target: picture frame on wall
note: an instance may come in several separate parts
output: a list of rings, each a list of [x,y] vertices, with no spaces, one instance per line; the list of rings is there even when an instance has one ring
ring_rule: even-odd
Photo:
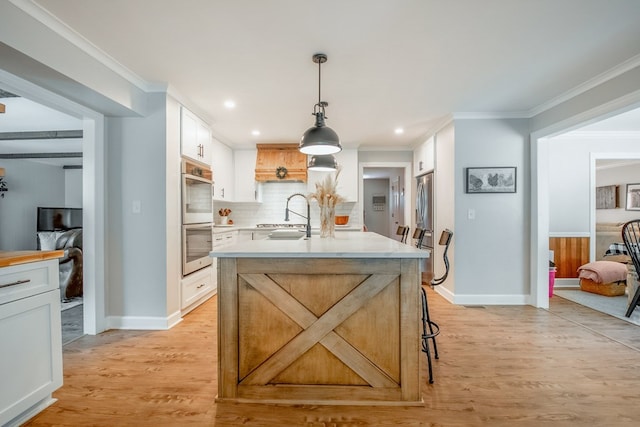
[[[633,211],[640,211],[640,182],[635,184],[627,184],[626,189],[626,210]]]
[[[619,185],[610,185],[606,186],[596,187],[596,209],[614,209],[620,207],[618,192]]]
[[[466,193],[474,194],[475,193],[516,193],[517,167],[470,167],[466,169]]]

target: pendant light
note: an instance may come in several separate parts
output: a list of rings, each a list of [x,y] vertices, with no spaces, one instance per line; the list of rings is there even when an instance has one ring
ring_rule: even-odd
[[[314,109],[313,114],[316,118],[315,125],[306,131],[302,137],[299,146],[299,151],[305,154],[312,155],[327,155],[336,153],[342,150],[338,135],[330,128],[325,125],[325,108],[329,103],[321,101],[321,64],[327,61],[327,55],[320,53],[313,55],[313,62],[318,64],[319,73],[318,84],[318,103],[314,105]]]
[[[335,171],[338,165],[335,157],[331,154],[327,155],[313,155],[310,160],[308,166],[308,170],[323,171]]]

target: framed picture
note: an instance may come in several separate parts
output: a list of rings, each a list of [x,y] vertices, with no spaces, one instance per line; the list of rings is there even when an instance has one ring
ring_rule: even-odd
[[[626,197],[626,210],[635,211],[640,211],[640,184],[627,184]]]
[[[619,200],[618,191],[619,185],[610,185],[606,186],[596,187],[596,209],[614,209],[620,207]]]
[[[516,193],[516,167],[471,167],[466,169],[466,193]]]

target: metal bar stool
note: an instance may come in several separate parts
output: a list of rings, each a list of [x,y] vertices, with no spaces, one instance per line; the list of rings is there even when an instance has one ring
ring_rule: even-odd
[[[440,333],[440,329],[438,325],[430,319],[426,292],[423,286],[421,287],[422,311],[422,334],[421,338],[422,344],[422,351],[426,354],[428,365],[429,383],[434,383],[433,378],[431,354],[428,340],[432,340],[434,355],[435,359],[439,359],[435,337]],[[453,234],[449,229],[445,229],[442,233],[438,244],[445,246],[443,257],[445,265],[445,273],[439,278],[434,279],[430,282],[430,286],[433,287],[444,283],[449,273],[449,262],[447,253]]]

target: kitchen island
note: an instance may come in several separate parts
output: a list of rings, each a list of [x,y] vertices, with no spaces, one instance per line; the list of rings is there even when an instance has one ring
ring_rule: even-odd
[[[211,253],[218,261],[218,401],[280,403],[403,405],[420,404],[420,282],[419,259],[429,257],[428,252],[373,233],[343,232],[330,239],[268,240],[242,242]]]

